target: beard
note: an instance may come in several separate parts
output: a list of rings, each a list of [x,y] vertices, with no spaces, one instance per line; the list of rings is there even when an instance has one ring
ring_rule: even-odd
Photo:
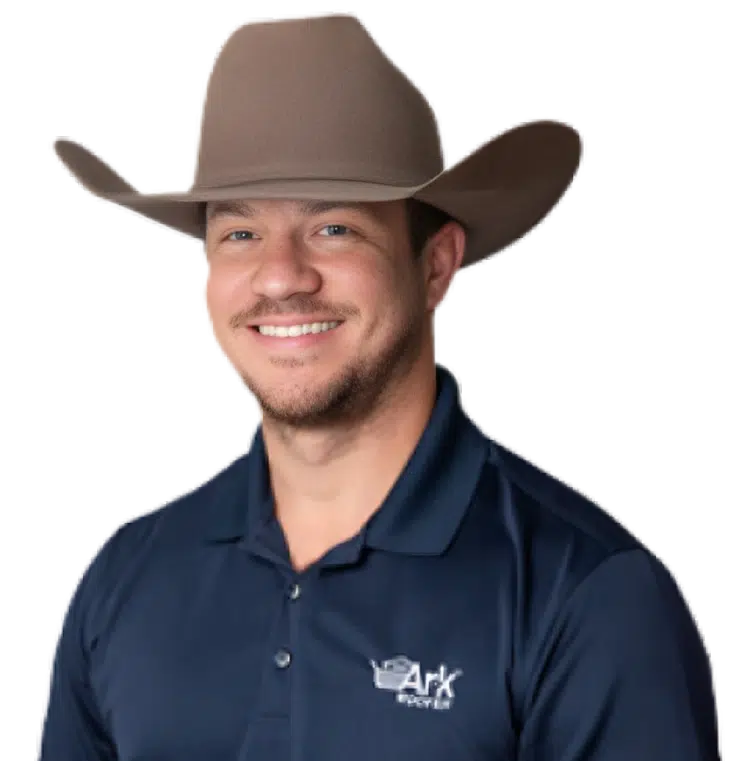
[[[343,427],[361,422],[391,396],[397,380],[403,377],[418,359],[422,348],[426,316],[420,300],[402,326],[376,355],[361,355],[348,361],[330,380],[311,387],[296,386],[293,393],[275,392],[262,387],[244,372],[240,373],[243,382],[256,398],[264,416],[274,422],[296,429]],[[283,367],[302,366],[302,360],[286,360],[280,362]]]

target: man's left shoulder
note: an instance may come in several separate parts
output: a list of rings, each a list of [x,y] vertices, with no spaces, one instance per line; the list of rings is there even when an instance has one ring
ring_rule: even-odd
[[[490,464],[499,470],[499,478],[505,482],[510,496],[516,500],[516,506],[522,514],[527,512],[543,520],[545,514],[549,520],[559,524],[564,534],[574,534],[601,546],[605,555],[629,549],[643,548],[641,542],[615,517],[594,500],[561,479],[496,441],[488,439],[490,446]]]

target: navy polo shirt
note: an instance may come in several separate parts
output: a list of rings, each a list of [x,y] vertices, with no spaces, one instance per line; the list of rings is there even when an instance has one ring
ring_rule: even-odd
[[[70,601],[56,652],[40,755],[42,761],[220,761],[587,761],[712,761],[719,758],[710,667],[699,633],[673,578],[660,561],[605,512],[583,496],[483,434],[462,410],[454,376],[437,364],[437,396],[432,415],[404,471],[377,512],[355,537],[336,546],[301,574],[292,569],[284,537],[274,515],[261,426],[249,451],[197,489],[120,527],[93,558]]]

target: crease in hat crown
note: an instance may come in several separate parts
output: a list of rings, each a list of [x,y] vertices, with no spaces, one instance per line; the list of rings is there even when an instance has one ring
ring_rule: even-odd
[[[239,28],[226,40],[215,62],[207,87],[193,191],[275,179],[338,179],[402,186],[420,185],[443,171],[442,149],[435,115],[425,97],[384,53],[357,18],[345,14],[296,20],[283,20],[248,24]]]

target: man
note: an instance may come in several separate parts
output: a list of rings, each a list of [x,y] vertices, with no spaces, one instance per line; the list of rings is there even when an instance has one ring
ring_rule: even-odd
[[[555,205],[576,172],[581,146],[575,130],[553,121],[524,125],[494,139],[458,165],[444,172],[434,117],[423,97],[385,57],[356,18],[333,16],[243,26],[227,40],[209,81],[195,185],[188,193],[143,196],[80,145],[59,140],[56,151],[75,175],[94,193],[203,240],[209,267],[207,302],[218,342],[260,405],[263,417],[249,451],[193,492],[122,526],[97,553],[72,598],[58,645],[41,747],[43,761],[97,761],[147,759],[267,761],[402,758],[508,761],[705,761],[719,758],[710,666],[695,624],[669,571],[639,541],[589,500],[483,434],[462,410],[455,378],[434,360],[432,318],[458,269],[499,251],[532,228]]]

